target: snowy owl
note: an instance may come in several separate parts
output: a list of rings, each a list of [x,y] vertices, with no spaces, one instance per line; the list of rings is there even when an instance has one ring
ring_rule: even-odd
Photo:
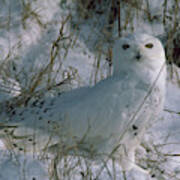
[[[146,34],[131,34],[115,41],[113,49],[113,63],[114,71],[112,76],[99,82],[93,87],[87,87],[81,88],[53,97],[37,99],[23,107],[18,107],[6,105],[3,112],[0,117],[0,124],[1,130],[0,135],[7,147],[16,149],[25,152],[31,149],[40,150],[51,150],[57,149],[62,153],[88,156],[89,157],[112,157],[119,162],[123,170],[128,170],[132,168],[135,163],[134,156],[135,150],[139,145],[146,129],[153,124],[161,112],[163,108],[165,89],[166,70],[165,63],[165,56],[163,46],[157,38]]]

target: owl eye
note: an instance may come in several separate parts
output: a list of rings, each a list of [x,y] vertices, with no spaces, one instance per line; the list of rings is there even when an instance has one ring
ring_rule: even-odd
[[[122,47],[125,51],[127,49],[131,46],[128,44],[123,44]]]
[[[145,45],[145,47],[150,49],[153,48],[154,45],[151,43],[149,43]]]

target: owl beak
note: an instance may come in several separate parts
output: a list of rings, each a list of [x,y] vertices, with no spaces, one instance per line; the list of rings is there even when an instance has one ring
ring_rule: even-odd
[[[138,52],[135,57],[138,62],[141,58],[141,56],[140,52]]]

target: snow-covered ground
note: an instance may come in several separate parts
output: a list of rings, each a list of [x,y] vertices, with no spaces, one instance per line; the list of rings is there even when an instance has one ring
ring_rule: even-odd
[[[112,42],[113,37],[117,35],[117,29],[111,38],[106,41],[102,41],[106,32],[101,31],[106,24],[102,23],[98,26],[92,26],[93,23],[104,20],[104,17],[93,15],[93,18],[88,18],[85,22],[75,17],[76,11],[73,7],[71,1],[57,0],[50,1],[48,0],[35,0],[30,3],[23,0],[0,0],[0,76],[3,78],[8,78],[16,80],[18,82],[10,81],[10,85],[11,93],[3,91],[4,82],[0,80],[0,100],[2,102],[12,96],[19,95],[19,90],[25,94],[32,93],[37,90],[42,90],[44,94],[48,94],[46,88],[57,84],[70,75],[74,76],[74,80],[69,81],[63,86],[55,87],[52,92],[54,94],[58,91],[66,91],[79,86],[92,85],[112,73],[108,68],[108,63],[105,59],[109,55],[105,52],[109,46],[108,41]],[[167,88],[165,108],[161,118],[147,133],[141,147],[137,152],[137,162],[143,167],[151,171],[149,176],[135,169],[126,174],[128,180],[142,180],[151,179],[173,180],[180,179],[180,101],[180,89],[176,75],[171,80],[170,75],[167,81]],[[27,154],[14,154],[13,151],[6,150],[2,143],[0,146],[0,180],[46,180],[50,179],[52,166],[50,160],[47,158],[42,159],[35,155]],[[137,13],[134,21],[135,25],[135,30],[148,32],[154,35],[160,35],[164,33],[165,29],[163,25],[159,23],[162,17],[159,17],[162,12],[162,5],[158,4],[159,1],[153,0],[149,7],[152,17],[157,16],[150,24],[148,18]],[[83,171],[87,172],[88,167],[93,172],[92,179],[98,175],[103,165],[98,165],[93,162],[84,162],[73,171],[76,175],[72,175],[71,179],[83,179]],[[120,171],[120,166],[111,164],[113,162],[109,162],[100,175],[100,179],[124,179],[123,175]],[[72,24],[64,22],[68,19],[69,11],[73,14]],[[59,166],[59,171],[63,171],[61,167],[64,167],[65,161],[62,160]],[[48,71],[49,65],[53,61],[51,72]],[[36,80],[40,77],[41,81],[36,84]],[[77,160],[72,160],[71,165],[75,164]],[[39,72],[46,71],[41,77]],[[130,31],[131,27],[129,23],[127,31]],[[53,45],[56,41],[60,46]],[[77,27],[81,31],[74,31]],[[177,69],[179,76],[180,78],[180,71]],[[59,34],[60,28],[63,33]],[[87,179],[91,177],[90,173]],[[123,18],[126,18],[124,13]],[[66,25],[62,26],[63,22]],[[61,37],[59,41],[58,37]]]

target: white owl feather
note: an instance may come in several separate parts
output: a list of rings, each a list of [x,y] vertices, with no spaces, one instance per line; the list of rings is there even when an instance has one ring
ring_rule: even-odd
[[[1,102],[5,100],[12,98],[10,97],[15,97],[20,95],[21,93],[21,89],[22,91],[20,84],[15,80],[13,78],[0,76],[0,100]]]
[[[164,50],[159,40],[149,35],[143,34],[131,34],[116,41],[113,48],[113,60],[114,72],[112,76],[100,82],[93,87],[80,88],[53,98],[44,98],[37,100],[23,108],[17,108],[13,107],[10,111],[2,112],[0,120],[3,130],[1,134],[7,147],[10,143],[11,148],[27,151],[30,149],[43,150],[55,147],[62,151],[65,149],[64,153],[74,154],[85,155],[92,154],[103,157],[109,155],[117,160],[124,170],[129,170],[134,164],[134,154],[135,150],[139,145],[146,129],[155,122],[162,110],[164,101],[165,85],[166,74]]]

